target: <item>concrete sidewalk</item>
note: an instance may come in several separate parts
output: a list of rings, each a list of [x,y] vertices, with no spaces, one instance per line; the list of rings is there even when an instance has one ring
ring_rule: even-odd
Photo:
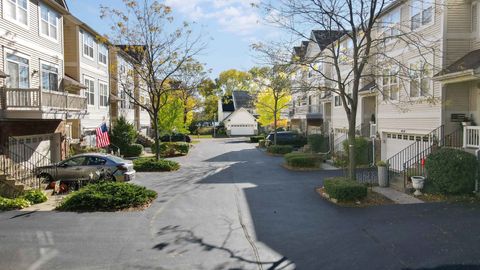
[[[29,207],[19,210],[20,211],[30,212],[35,211],[53,211],[67,195],[46,195],[48,196],[48,200],[46,202],[38,204],[33,205]]]
[[[419,199],[404,193],[400,192],[388,187],[373,187],[373,191],[383,195],[384,196],[393,201],[397,204],[413,204],[424,203],[423,201]]]

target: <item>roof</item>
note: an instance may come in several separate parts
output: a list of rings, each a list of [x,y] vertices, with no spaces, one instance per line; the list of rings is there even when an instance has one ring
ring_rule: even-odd
[[[302,60],[306,53],[308,44],[310,42],[306,41],[302,41],[300,46],[294,47],[294,54],[300,58],[301,58]]]
[[[143,57],[142,53],[141,52],[146,50],[146,46],[142,45],[133,45],[120,44],[114,46],[120,49],[120,50],[129,56],[137,61],[141,62]],[[139,48],[143,48],[143,50],[141,49]]]
[[[320,48],[320,50],[324,50],[326,47],[339,38],[345,34],[345,32],[344,31],[326,30],[312,30],[312,33],[315,40],[318,44]]]
[[[246,91],[242,91],[238,90],[232,92],[233,98],[234,108],[237,110],[241,108],[252,108],[253,106],[253,99],[250,94]]]
[[[83,84],[72,78],[66,75],[65,75],[62,80],[63,86],[65,88],[72,88],[85,89],[88,87]]]
[[[458,72],[474,69],[476,69],[480,67],[480,49],[478,50],[472,51],[467,54],[446,68],[444,69],[434,76],[435,77]]]
[[[359,89],[359,92],[363,92],[370,91],[374,88],[378,86],[377,85],[375,81],[373,81],[369,83],[363,87]]]
[[[242,112],[246,112],[251,117],[253,121],[256,121],[256,117],[246,109],[242,107],[243,108],[240,108],[229,115],[223,120],[224,122],[227,121],[231,121],[231,119],[239,113]]]
[[[235,111],[235,109],[232,96],[223,96],[222,99],[222,111],[225,112],[231,112]]]

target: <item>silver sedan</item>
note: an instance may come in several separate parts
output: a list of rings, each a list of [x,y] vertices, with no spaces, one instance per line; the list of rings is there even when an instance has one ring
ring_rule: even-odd
[[[91,180],[95,180],[101,178],[108,180],[123,182],[134,180],[135,176],[135,171],[132,162],[112,155],[99,153],[87,153],[85,154],[75,155],[61,162],[47,166],[37,168],[37,175],[49,182],[54,181],[68,181]]]

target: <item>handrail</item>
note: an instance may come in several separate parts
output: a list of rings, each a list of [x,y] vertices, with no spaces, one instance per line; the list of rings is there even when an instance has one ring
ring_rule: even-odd
[[[16,145],[20,144],[24,147],[28,149],[33,153],[35,153],[40,156],[45,160],[46,160],[50,163],[51,163],[51,159],[45,155],[41,153],[40,153],[31,147],[29,146],[25,143],[20,143],[18,139],[14,137],[9,137],[8,139],[9,145],[10,147],[10,142],[14,140]]]

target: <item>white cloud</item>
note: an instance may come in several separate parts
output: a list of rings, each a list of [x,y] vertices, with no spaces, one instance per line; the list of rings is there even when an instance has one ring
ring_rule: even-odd
[[[261,0],[187,0],[166,0],[166,4],[170,6],[175,10],[184,14],[194,21],[213,20],[225,31],[242,36],[249,36],[255,33],[263,30],[264,26],[260,23],[262,19],[259,14],[258,9],[252,7],[252,3],[258,4]]]

